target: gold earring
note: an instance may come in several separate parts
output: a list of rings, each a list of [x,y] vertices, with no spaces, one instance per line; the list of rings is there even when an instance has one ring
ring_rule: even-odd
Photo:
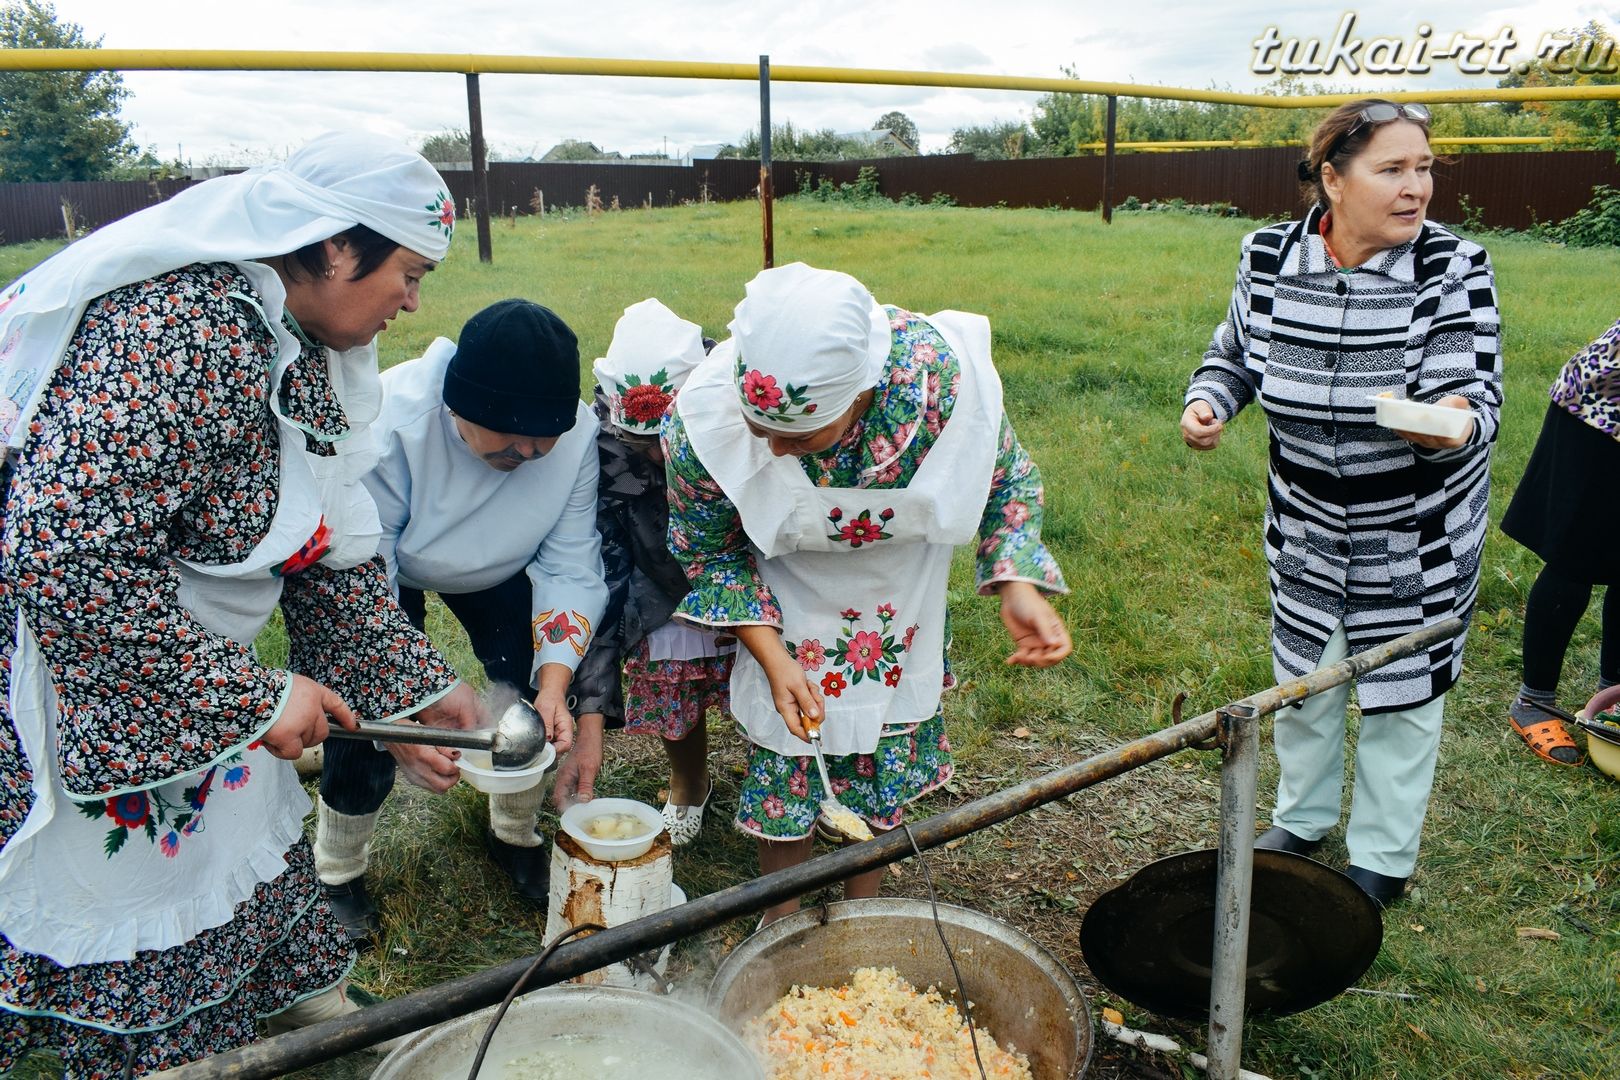
[[[329,265],[325,271],[325,278],[329,280],[334,279],[336,275],[336,268]]]

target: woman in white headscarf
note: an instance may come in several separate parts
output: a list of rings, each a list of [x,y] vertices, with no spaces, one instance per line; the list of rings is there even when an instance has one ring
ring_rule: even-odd
[[[977,542],[977,590],[1000,598],[1002,620],[1015,644],[1009,663],[1045,668],[1070,653],[1070,637],[1044,595],[1067,591],[1056,563],[1040,540],[1043,484],[1002,411],[1001,385],[990,359],[989,320],[959,311],[922,315],[878,303],[854,277],[797,263],[759,273],[736,310],[732,333],[692,374],[664,425],[670,495],[670,546],[693,586],[675,617],[735,635],[742,645],[731,680],[732,712],[754,745],[740,798],[737,826],[758,840],[762,871],[778,870],[807,858],[821,800],[829,795],[879,830],[897,827],[909,802],[947,782],[953,767],[940,709],[946,634],[946,588],[954,546]],[[824,793],[806,742],[806,719],[821,726],[833,791]],[[846,898],[875,896],[881,874],[875,870],[845,882]],[[796,898],[767,910],[766,921],[792,913]]]
[[[289,1027],[341,1011],[352,950],[319,891],[302,825],[309,806],[290,760],[326,736],[328,719],[415,717],[463,727],[477,720],[474,694],[394,606],[375,553],[377,514],[357,480],[372,461],[367,430],[379,403],[375,337],[400,311],[415,311],[420,281],[448,251],[454,215],[442,180],[418,154],[372,135],[323,135],[282,164],[208,182],[90,235],[0,292],[0,428],[7,450],[0,550],[0,830],[0,1074],[33,1049],[56,1052],[68,1077],[146,1074],[252,1041],[258,1020]],[[291,647],[285,670],[261,665],[250,645],[279,602]],[[430,750],[399,755],[417,781],[443,791],[456,781],[453,757]]]

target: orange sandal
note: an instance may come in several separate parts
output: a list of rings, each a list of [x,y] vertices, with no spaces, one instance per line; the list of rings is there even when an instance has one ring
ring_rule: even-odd
[[[1537,756],[1550,763],[1562,766],[1578,766],[1584,763],[1584,758],[1579,753],[1578,746],[1557,715],[1537,702],[1522,702],[1539,711],[1549,712],[1548,719],[1535,723],[1521,725],[1510,713],[1509,722],[1513,729]],[[1565,749],[1576,751],[1572,761],[1553,756],[1552,750]]]

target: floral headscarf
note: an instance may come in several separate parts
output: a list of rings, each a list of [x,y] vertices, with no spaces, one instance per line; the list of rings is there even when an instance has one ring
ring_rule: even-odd
[[[849,275],[795,263],[761,272],[749,284],[731,325],[737,361],[736,384],[746,418],[759,426],[798,436],[818,430],[839,419],[860,393],[878,384],[892,343],[888,316],[863,285]]]
[[[689,374],[705,356],[701,328],[681,318],[658,300],[650,298],[626,308],[618,322],[606,356],[596,360],[592,371],[609,408],[611,424],[627,432],[639,435],[657,435],[662,417]]]

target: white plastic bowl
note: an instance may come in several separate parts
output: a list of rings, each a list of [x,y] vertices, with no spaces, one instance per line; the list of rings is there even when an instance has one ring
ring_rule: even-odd
[[[561,815],[560,824],[563,831],[580,844],[591,857],[602,861],[613,862],[633,859],[645,853],[665,826],[661,812],[646,804],[633,800],[618,798],[596,798],[591,801],[572,805]],[[620,840],[597,839],[586,830],[587,823],[595,817],[614,813],[634,815],[645,829],[632,838]]]
[[[1394,430],[1450,438],[1460,437],[1468,432],[1473,410],[1426,404],[1396,397],[1390,391],[1369,397],[1375,404],[1375,422],[1380,426]]]
[[[476,789],[490,794],[507,794],[531,789],[541,782],[545,771],[554,762],[556,755],[553,745],[547,743],[538,761],[528,768],[515,770],[493,768],[490,751],[463,750],[458,763],[463,778]]]

